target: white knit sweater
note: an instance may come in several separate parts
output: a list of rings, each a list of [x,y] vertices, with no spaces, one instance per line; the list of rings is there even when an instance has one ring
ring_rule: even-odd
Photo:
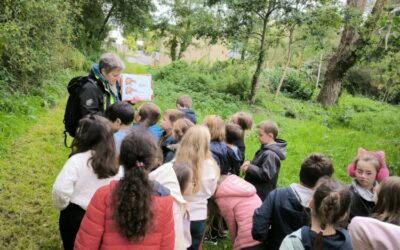
[[[68,159],[63,168],[57,177],[53,186],[52,195],[53,201],[56,207],[61,210],[65,209],[70,202],[80,206],[81,207],[86,210],[91,198],[99,187],[106,185],[113,180],[119,180],[122,175],[120,167],[118,174],[112,177],[104,179],[98,179],[97,175],[94,172],[92,167],[88,165],[88,161],[92,154],[90,150],[83,153],[79,153],[74,155]]]

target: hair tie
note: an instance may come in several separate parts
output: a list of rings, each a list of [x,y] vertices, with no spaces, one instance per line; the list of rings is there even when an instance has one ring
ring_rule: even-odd
[[[140,168],[141,169],[145,168],[144,167],[144,163],[139,161],[136,161],[136,167]]]

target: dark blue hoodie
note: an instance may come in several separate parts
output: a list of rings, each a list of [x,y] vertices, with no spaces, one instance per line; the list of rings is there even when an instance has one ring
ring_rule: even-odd
[[[327,250],[351,250],[352,248],[351,239],[349,234],[347,230],[344,229],[336,228],[336,234],[331,236],[323,236],[322,239],[322,249]],[[314,248],[314,241],[317,235],[317,233],[311,230],[309,226],[305,226],[301,228],[301,240],[305,249],[306,250],[313,250]]]
[[[220,141],[211,141],[210,146],[210,150],[214,159],[217,163],[220,168],[221,171],[221,175],[225,175],[229,173],[231,170],[231,163],[236,160],[236,158],[233,154],[228,152],[228,148],[226,144],[224,142]]]
[[[261,207],[256,209],[253,216],[253,220],[252,235],[254,239],[262,242],[266,249],[274,250],[278,250],[285,236],[297,230],[303,226],[309,225],[310,217],[310,211],[302,206],[300,200],[301,198],[295,193],[291,187],[285,187],[271,191]]]
[[[186,108],[181,109],[179,110],[185,114],[185,118],[186,118],[193,122],[193,124],[196,124],[196,119],[195,114],[193,110]]]

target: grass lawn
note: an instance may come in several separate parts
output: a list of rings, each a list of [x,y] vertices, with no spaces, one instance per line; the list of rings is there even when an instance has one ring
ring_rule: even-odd
[[[335,167],[335,177],[348,184],[350,180],[346,173],[346,166],[354,157],[358,147],[364,147],[370,150],[382,150],[386,152],[387,162],[392,172],[400,173],[400,126],[398,122],[400,118],[399,107],[386,105],[363,98],[354,98],[347,95],[342,95],[338,108],[324,109],[314,102],[298,101],[281,96],[277,101],[271,101],[271,95],[263,93],[259,96],[257,105],[252,107],[238,101],[226,101],[225,97],[218,93],[191,90],[186,92],[193,96],[195,110],[200,122],[206,114],[218,114],[226,118],[236,111],[245,110],[253,113],[255,125],[264,119],[272,119],[278,122],[280,129],[280,137],[288,141],[287,158],[283,163],[279,178],[279,185],[282,186],[297,181],[300,164],[307,154],[318,151],[328,155],[333,159]],[[53,206],[51,199],[52,184],[67,158],[69,151],[63,145],[63,126],[62,121],[66,98],[62,98],[60,104],[51,109],[35,111],[31,114],[36,118],[16,119],[16,124],[2,127],[0,158],[0,249],[61,249],[61,244],[58,229],[58,212]],[[184,89],[177,89],[176,83],[160,80],[155,82],[155,101],[162,109],[173,108],[175,99],[179,94],[186,93]],[[246,132],[246,158],[251,159],[259,146],[254,130]],[[204,243],[205,249],[231,249],[230,241],[227,239],[220,242],[217,247]],[[5,122],[7,115],[0,115],[0,125]],[[138,67],[127,65],[135,72],[139,72]],[[14,135],[15,128],[19,128],[18,133]],[[3,137],[7,133],[8,137]]]

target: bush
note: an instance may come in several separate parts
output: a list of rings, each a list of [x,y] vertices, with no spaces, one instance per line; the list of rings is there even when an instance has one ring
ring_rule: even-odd
[[[285,94],[289,97],[302,100],[310,100],[313,94],[314,89],[312,84],[309,80],[304,73],[296,71],[296,70],[289,68],[286,73],[285,79],[284,80],[280,91]],[[267,71],[265,74],[268,79],[269,83],[269,88],[271,92],[276,92],[282,73],[282,68],[277,68],[271,71]]]
[[[26,92],[36,86],[41,86],[42,80],[46,78],[62,66],[65,45],[69,42],[72,36],[72,28],[68,16],[70,8],[68,1],[17,1],[5,0],[0,3],[0,13],[2,21],[0,24],[0,67],[2,70],[0,74],[0,79],[4,85],[6,82],[12,90],[18,90]]]
[[[372,80],[370,72],[370,69],[366,68],[357,67],[350,69],[346,75],[343,81],[343,88],[349,92],[350,94],[354,95],[358,94],[368,96],[376,96],[376,92],[377,90],[372,87]]]

